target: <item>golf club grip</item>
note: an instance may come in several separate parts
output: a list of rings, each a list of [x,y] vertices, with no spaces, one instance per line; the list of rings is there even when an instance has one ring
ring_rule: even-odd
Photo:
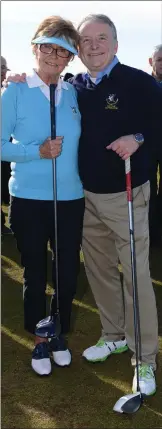
[[[128,203],[130,201],[132,201],[132,192],[131,175],[131,168],[130,157],[126,160],[125,161],[125,169],[126,181],[126,185],[127,199]]]
[[[56,138],[56,125],[55,108],[55,97],[56,85],[54,84],[50,84],[50,105],[51,121],[51,140]]]

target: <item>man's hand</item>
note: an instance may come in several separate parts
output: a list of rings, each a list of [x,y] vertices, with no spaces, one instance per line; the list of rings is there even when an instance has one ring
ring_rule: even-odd
[[[40,153],[40,158],[52,159],[58,157],[61,153],[62,149],[62,145],[63,137],[59,137],[61,136],[57,137],[53,140],[52,141],[50,137],[45,140],[43,144],[41,144],[39,149]]]
[[[133,135],[128,135],[119,138],[106,147],[106,149],[110,150],[111,149],[114,151],[124,160],[128,159],[134,152],[136,152],[139,147],[138,143],[135,140]]]
[[[24,82],[22,83],[26,82],[26,73],[19,74],[11,73],[9,74],[7,74],[7,76],[5,80],[4,80],[2,84],[4,88],[5,86],[5,89],[8,85],[8,82],[16,82],[14,83]]]

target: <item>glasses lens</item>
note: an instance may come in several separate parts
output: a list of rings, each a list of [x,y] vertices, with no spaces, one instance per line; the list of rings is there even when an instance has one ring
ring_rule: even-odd
[[[63,48],[58,48],[57,51],[57,55],[63,58],[68,58],[70,56],[70,52],[67,50]]]
[[[53,49],[51,45],[49,44],[41,44],[40,47],[40,51],[43,53],[45,53],[49,54],[53,52]]]

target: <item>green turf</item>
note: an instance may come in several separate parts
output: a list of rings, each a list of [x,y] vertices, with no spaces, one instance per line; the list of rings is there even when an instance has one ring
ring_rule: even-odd
[[[12,428],[16,429],[27,428],[140,428],[162,428],[162,287],[158,282],[162,282],[161,255],[160,251],[153,252],[151,256],[151,269],[152,277],[156,281],[154,285],[157,299],[159,318],[160,350],[158,357],[157,384],[157,392],[155,396],[147,399],[140,411],[131,417],[115,414],[112,409],[117,399],[124,394],[131,392],[132,372],[129,352],[119,355],[113,355],[103,363],[91,364],[83,360],[81,356],[83,350],[88,346],[96,342],[100,335],[100,323],[97,310],[86,280],[83,263],[81,265],[81,270],[79,278],[77,295],[73,307],[72,323],[73,329],[69,337],[69,345],[73,355],[72,365],[68,368],[60,368],[53,366],[53,372],[50,377],[42,378],[33,373],[30,366],[32,339],[23,329],[22,280],[22,270],[20,264],[20,259],[13,236],[5,236],[2,246],[2,428]],[[48,283],[50,291],[51,278],[49,274]],[[51,256],[49,251],[49,270],[50,274],[50,266]]]

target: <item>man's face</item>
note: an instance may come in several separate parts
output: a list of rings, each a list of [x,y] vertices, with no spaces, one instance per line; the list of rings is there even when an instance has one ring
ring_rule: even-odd
[[[155,53],[153,57],[149,59],[150,65],[151,65],[153,69],[153,73],[155,77],[156,78],[162,80],[162,50],[159,50],[161,51]]]
[[[80,35],[79,56],[85,66],[86,66],[93,76],[97,75],[98,72],[103,70],[105,67],[111,63],[117,51],[118,45],[117,41],[114,39],[113,34],[112,28],[107,24],[99,21],[91,21],[82,25],[79,31]]]

